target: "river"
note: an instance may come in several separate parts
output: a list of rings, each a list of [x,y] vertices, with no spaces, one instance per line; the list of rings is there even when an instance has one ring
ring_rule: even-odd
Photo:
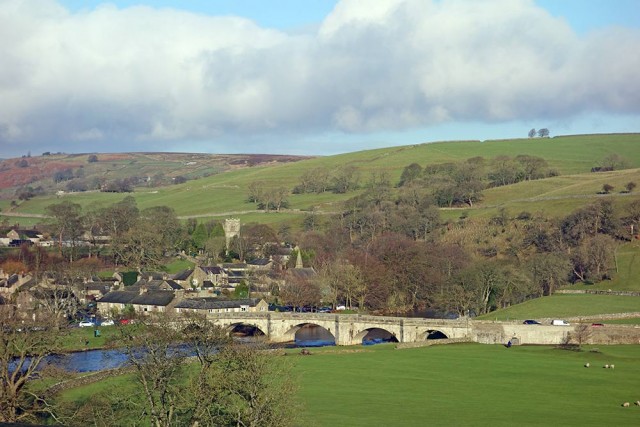
[[[50,356],[46,359],[45,363],[73,372],[92,372],[117,368],[122,366],[127,362],[127,357],[121,350],[115,349],[97,349]],[[296,348],[330,346],[335,346],[335,340],[333,335],[323,328],[311,325],[302,328],[296,333],[295,342],[281,344],[282,347]],[[395,340],[388,332],[374,329],[368,333],[363,340],[363,345],[371,345],[386,342],[390,342]],[[252,343],[251,337],[236,338],[242,342]]]

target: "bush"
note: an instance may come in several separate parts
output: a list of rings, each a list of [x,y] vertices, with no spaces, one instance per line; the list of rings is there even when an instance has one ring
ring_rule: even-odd
[[[532,219],[532,214],[526,211],[523,211],[517,215],[516,218],[518,220],[528,220]]]

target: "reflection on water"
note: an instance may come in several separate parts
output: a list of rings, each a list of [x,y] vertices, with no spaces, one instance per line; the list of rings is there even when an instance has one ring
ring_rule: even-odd
[[[375,328],[370,330],[364,338],[362,344],[365,345],[372,345],[384,343],[395,342],[399,342],[392,334],[387,331],[382,329]]]
[[[296,332],[295,341],[295,347],[310,347],[335,346],[335,337],[328,331],[321,327],[313,325],[306,325]]]
[[[46,359],[45,364],[55,366],[71,372],[90,372],[117,368],[122,366],[127,362],[127,357],[121,350],[115,349],[109,350],[91,350],[50,356]]]

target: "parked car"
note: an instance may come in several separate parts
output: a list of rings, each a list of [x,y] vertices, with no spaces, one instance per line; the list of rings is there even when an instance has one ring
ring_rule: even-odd
[[[113,326],[115,324],[114,320],[110,319],[106,319],[101,322],[101,326]]]
[[[133,323],[132,319],[120,319],[120,321],[119,321],[121,325],[126,325],[131,324]]]
[[[338,311],[341,311],[346,310],[346,306],[344,305],[340,305],[336,306],[336,310]]]
[[[82,320],[84,321],[80,321],[78,325],[80,327],[93,327],[96,325],[92,322],[87,320]]]
[[[553,320],[552,320],[551,324],[555,326],[568,326],[571,324],[565,320],[559,319],[555,319]]]
[[[540,325],[541,323],[535,320],[528,319],[530,320],[524,320],[523,324],[530,325]]]

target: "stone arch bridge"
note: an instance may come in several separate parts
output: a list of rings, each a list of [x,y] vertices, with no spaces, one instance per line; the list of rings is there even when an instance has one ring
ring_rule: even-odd
[[[515,338],[519,344],[562,344],[577,336],[584,327],[589,328],[588,339],[583,343],[604,344],[640,344],[640,328],[633,325],[608,325],[604,328],[591,328],[591,324],[573,324],[569,326],[535,325],[524,325],[521,321],[505,322],[462,319],[451,320],[443,319],[410,318],[341,314],[308,313],[248,312],[234,312],[230,313],[211,313],[206,316],[216,324],[229,329],[242,325],[254,327],[262,331],[270,342],[294,342],[296,332],[307,325],[321,326],[333,335],[336,345],[359,345],[370,330],[379,329],[386,331],[400,343],[417,343],[424,342],[435,335],[451,339],[488,344],[503,344]]]
[[[451,320],[390,317],[353,315],[343,315],[319,313],[240,312],[222,313],[208,314],[207,318],[222,327],[230,329],[241,325],[254,327],[262,331],[270,342],[287,342],[294,341],[296,332],[307,325],[321,326],[333,335],[336,345],[351,345],[360,344],[370,330],[379,329],[386,331],[394,337],[399,343],[425,341],[431,334],[439,332],[449,338],[463,339],[469,337],[470,326],[467,321]]]

